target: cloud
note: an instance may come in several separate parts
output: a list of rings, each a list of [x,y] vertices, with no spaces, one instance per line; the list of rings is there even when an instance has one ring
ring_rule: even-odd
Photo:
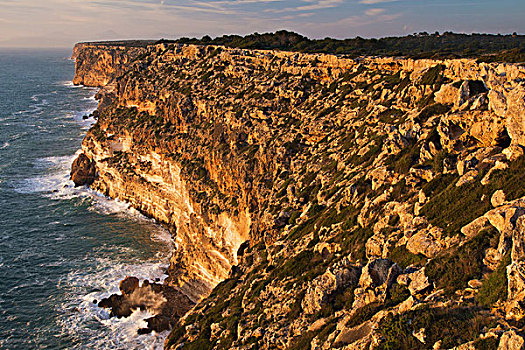
[[[385,11],[385,9],[381,8],[371,8],[373,9],[366,10],[365,13],[366,15],[371,16],[376,16],[384,13]]]
[[[361,4],[378,4],[382,3],[395,2],[399,0],[362,0],[358,2]]]
[[[294,7],[290,7],[279,9],[268,9],[264,12],[279,13],[292,12],[313,11],[331,8],[335,8],[344,3],[344,0],[303,0],[303,2],[310,3],[309,5],[301,5]]]

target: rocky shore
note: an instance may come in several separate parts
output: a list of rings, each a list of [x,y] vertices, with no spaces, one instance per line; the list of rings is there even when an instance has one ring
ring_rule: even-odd
[[[174,327],[165,345],[169,349],[493,349],[522,349],[525,308],[525,275],[523,223],[525,211],[525,155],[525,68],[513,64],[479,63],[474,60],[417,60],[386,58],[352,59],[328,55],[168,44],[132,47],[86,43],[75,46],[76,70],[75,83],[101,87],[97,122],[84,138],[82,153],[72,166],[72,177],[77,185],[87,185],[111,197],[121,199],[170,228],[176,243],[166,281],[163,285],[129,278],[121,283],[121,294],[99,302],[116,316],[125,316],[134,308],[146,308],[156,315],[141,332]]]

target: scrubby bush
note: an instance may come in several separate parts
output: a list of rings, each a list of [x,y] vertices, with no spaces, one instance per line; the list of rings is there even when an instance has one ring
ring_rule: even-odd
[[[476,298],[477,302],[482,306],[488,308],[494,305],[498,300],[505,301],[507,298],[507,278],[506,267],[511,262],[510,254],[507,254],[504,259],[500,262],[497,268],[494,272],[490,274],[484,282]]]
[[[390,314],[381,321],[378,328],[379,333],[383,336],[383,340],[377,349],[401,350],[410,349],[431,349],[433,344],[440,340],[442,348],[450,348],[476,339],[482,331],[484,327],[488,326],[494,321],[486,315],[480,314],[480,310],[475,308],[466,308],[462,307],[441,309],[442,308],[436,308],[424,307],[398,315],[394,315]],[[424,327],[426,340],[424,345],[411,334],[418,331]]]
[[[491,245],[491,241],[494,242],[493,238],[498,234],[497,230],[493,229],[483,231],[475,237],[461,246],[450,249],[442,255],[431,260],[426,266],[425,272],[429,278],[435,282],[437,288],[443,288],[447,294],[451,294],[458,290],[466,287],[468,281],[481,278],[484,266],[483,260],[484,256],[484,251]]]

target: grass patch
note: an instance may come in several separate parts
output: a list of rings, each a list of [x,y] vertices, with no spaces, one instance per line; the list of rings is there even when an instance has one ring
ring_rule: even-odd
[[[404,269],[410,265],[421,266],[425,264],[427,259],[424,255],[420,254],[413,254],[404,246],[399,246],[395,247],[390,251],[388,256],[391,260],[395,262]]]
[[[474,340],[479,337],[481,331],[492,323],[492,319],[479,313],[480,309],[459,307],[446,309],[425,307],[399,315],[389,315],[381,321],[378,330],[384,339],[377,349],[392,350],[417,349],[426,348],[431,349],[432,345],[440,339],[442,342],[441,347],[445,349],[450,348]],[[414,331],[418,332],[421,328],[425,328],[426,341],[426,345],[423,344],[412,335]]]
[[[478,304],[484,307],[489,308],[495,304],[499,300],[503,301],[507,300],[507,277],[506,268],[511,262],[510,254],[507,254],[502,260],[495,271],[489,275],[483,284],[476,298]]]
[[[457,290],[461,289],[466,287],[468,281],[481,278],[484,266],[483,262],[484,254],[484,250],[494,244],[499,231],[495,229],[485,230],[469,241],[462,246],[449,249],[445,254],[431,260],[426,266],[425,272],[428,277],[435,282],[437,288],[443,288],[447,294],[451,295]]]

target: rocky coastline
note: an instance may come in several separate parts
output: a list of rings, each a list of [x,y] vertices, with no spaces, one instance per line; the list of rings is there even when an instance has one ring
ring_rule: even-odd
[[[75,45],[76,73],[73,83],[100,87],[97,121],[83,140],[82,153],[72,166],[72,178],[76,185],[87,185],[107,195],[124,201],[171,229],[175,244],[165,284],[142,282],[130,277],[121,283],[121,293],[98,304],[112,309],[112,315],[125,317],[134,308],[146,308],[156,315],[141,332],[174,328],[166,341],[166,349],[382,349],[393,348],[520,349],[524,346],[525,276],[523,224],[525,216],[525,156],[525,67],[516,64],[480,63],[473,60],[416,60],[397,58],[347,58],[331,55],[172,44],[131,46],[87,43]]]

